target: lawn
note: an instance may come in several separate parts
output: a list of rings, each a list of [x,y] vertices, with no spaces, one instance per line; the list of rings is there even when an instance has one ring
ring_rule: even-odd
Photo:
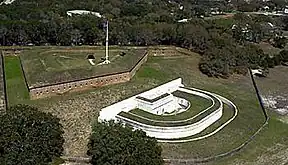
[[[194,53],[186,56],[181,55],[179,58],[155,57],[149,57],[147,63],[144,64],[132,79],[132,80],[126,83],[103,87],[83,92],[74,93],[67,95],[31,101],[27,100],[27,95],[23,94],[20,90],[25,91],[23,87],[23,78],[19,78],[13,74],[7,77],[7,85],[13,78],[16,87],[21,84],[21,89],[14,89],[12,85],[6,88],[11,102],[19,102],[29,104],[38,107],[43,111],[50,112],[60,118],[60,121],[64,128],[64,136],[65,140],[64,149],[64,155],[73,156],[86,156],[88,138],[91,131],[91,123],[95,122],[102,108],[124,99],[152,88],[170,80],[182,77],[184,82],[185,86],[198,88],[216,93],[229,99],[239,108],[239,113],[236,119],[215,135],[204,140],[194,142],[175,144],[162,144],[164,158],[196,158],[214,155],[228,151],[238,146],[250,137],[264,122],[264,117],[259,105],[253,88],[249,76],[234,75],[228,79],[222,79],[210,78],[199,72],[198,67],[200,56]],[[279,120],[277,115],[273,114],[268,126],[245,148],[240,153],[228,158],[222,159],[210,164],[251,164],[257,163],[261,158],[260,164],[270,164],[277,162],[276,164],[287,163],[288,137],[288,133],[287,124]],[[279,76],[277,80],[282,83],[276,84],[286,85],[285,80],[283,76]],[[5,58],[5,68],[12,65],[6,65],[11,62]],[[277,82],[274,78],[270,83]],[[14,69],[9,69],[11,74]],[[18,94],[23,97],[17,98]],[[13,66],[19,69],[18,66]],[[154,76],[149,77],[150,74]]]
[[[212,165],[216,164],[219,165],[235,164],[248,165],[260,165],[267,164],[279,165],[281,164],[286,165],[288,162],[288,137],[287,139],[288,132],[287,125],[277,119],[279,118],[277,114],[270,113],[270,117],[269,124],[253,139],[251,143],[242,150],[233,156],[221,159],[207,164]]]
[[[7,99],[8,105],[9,106],[17,104],[25,100],[29,99],[29,93],[27,88],[25,82],[23,74],[20,63],[20,61],[19,57],[13,56],[5,56],[4,59],[4,66],[6,82]]]
[[[109,65],[97,65],[102,62],[101,58],[105,57],[105,50],[100,48],[87,48],[83,49],[73,48],[60,48],[44,49],[36,48],[29,50],[24,50],[20,55],[22,62],[24,71],[27,78],[27,82],[30,87],[36,87],[63,82],[73,81],[108,74],[120,72],[129,71],[143,56],[145,51],[144,49],[122,48],[111,48],[109,51],[109,59],[112,63]],[[88,61],[87,58],[88,55],[94,55],[96,65],[92,66]],[[121,52],[125,52],[125,56],[120,56]]]

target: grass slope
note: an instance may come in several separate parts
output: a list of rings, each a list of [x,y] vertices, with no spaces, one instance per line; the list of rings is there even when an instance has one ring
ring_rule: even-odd
[[[22,102],[23,101],[29,99],[29,95],[28,90],[26,87],[26,86],[23,74],[20,63],[20,61],[19,57],[13,56],[5,56],[4,59],[4,66],[6,82],[6,86],[8,105],[10,106],[15,105]]]
[[[287,139],[288,131],[287,127],[288,125],[278,120],[278,116],[274,114],[270,114],[271,118],[270,117],[269,123],[253,140],[250,144],[245,147],[242,151],[236,154],[232,157],[229,157],[218,160],[215,162],[208,163],[208,164],[227,165],[225,164],[250,165],[252,164],[255,165],[271,164],[276,165],[283,164],[283,165],[288,163],[288,146]]]

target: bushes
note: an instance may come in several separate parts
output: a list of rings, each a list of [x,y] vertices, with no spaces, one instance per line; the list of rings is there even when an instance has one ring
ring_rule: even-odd
[[[288,62],[288,50],[282,50],[279,54],[279,58],[278,56],[280,63],[283,62],[285,63]]]
[[[283,47],[286,42],[285,38],[278,37],[277,25],[273,18],[267,16],[249,15],[242,13],[235,14],[234,18],[213,20],[206,20],[197,18],[200,13],[210,11],[209,7],[198,4],[195,6],[190,3],[182,10],[174,10],[179,7],[177,3],[171,3],[167,6],[166,2],[159,0],[155,0],[148,3],[143,1],[135,2],[122,0],[117,3],[113,3],[109,2],[105,3],[94,1],[90,3],[83,3],[85,9],[92,9],[97,11],[111,19],[109,29],[109,43],[112,45],[138,45],[142,46],[155,45],[174,45],[186,48],[204,55],[199,67],[202,72],[211,76],[223,76],[227,77],[234,72],[239,73],[239,68],[247,67],[258,67],[267,63],[263,61],[263,53],[249,45],[245,51],[246,41],[255,42],[259,42],[264,39],[269,39],[274,36],[274,45],[277,47]],[[89,15],[66,17],[66,10],[74,8],[78,8],[79,3],[69,3],[63,2],[61,6],[56,6],[52,3],[47,6],[43,3],[39,6],[37,5],[37,12],[32,16],[26,8],[31,8],[31,6],[20,5],[17,2],[5,7],[0,7],[3,11],[0,14],[7,17],[0,28],[0,40],[2,45],[24,45],[31,43],[38,45],[43,45],[47,43],[54,45],[79,45],[83,44],[92,45],[97,45],[104,41],[105,37],[103,30],[103,19]],[[184,24],[177,21],[184,18],[190,18]],[[17,6],[17,12],[11,12],[13,5]],[[243,7],[247,7],[246,3],[240,3]],[[252,9],[254,10],[257,5],[253,4]],[[221,53],[218,55],[212,51]],[[45,12],[43,11],[54,11],[52,12]],[[170,11],[174,11],[172,15]],[[255,52],[259,53],[259,57],[256,53]]]
[[[8,109],[6,113],[0,117],[0,162],[4,165],[13,165],[18,164],[31,165],[29,164],[45,165],[51,162],[53,158],[58,157],[62,154],[63,150],[62,146],[64,142],[62,135],[63,131],[58,119],[49,114],[44,113],[39,111],[35,108],[29,106],[23,105],[18,105]]]
[[[231,42],[228,44],[221,48],[213,47],[206,51],[202,56],[199,66],[200,71],[209,76],[227,78],[231,74],[235,72],[238,73],[245,74],[248,67],[255,68],[267,68],[268,59],[262,50],[257,46],[251,44],[247,44],[242,46],[230,43],[234,43],[233,42]]]
[[[161,157],[162,148],[157,144],[157,139],[146,136],[146,133],[140,130],[134,130],[130,127],[126,126],[124,128],[122,124],[111,122],[103,123],[96,123],[93,127],[93,131],[88,144],[88,150],[87,154],[92,157],[91,163],[94,165],[161,165],[164,163]]]
[[[266,60],[267,66],[270,68],[274,68],[272,67],[280,65],[282,64],[286,64],[284,63],[288,62],[288,51],[286,50],[282,50],[282,51],[278,53],[280,54],[276,54],[272,57],[271,57],[268,55],[266,55]]]
[[[275,47],[283,49],[281,48],[284,48],[287,42],[287,39],[284,37],[280,37],[278,36],[274,38],[273,41],[272,45]]]

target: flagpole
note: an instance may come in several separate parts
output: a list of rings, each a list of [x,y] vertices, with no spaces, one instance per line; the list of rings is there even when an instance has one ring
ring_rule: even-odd
[[[109,23],[107,18],[106,25],[106,49],[105,54],[106,52],[105,61],[104,60],[103,64],[109,64],[110,63],[109,58],[109,52],[108,54],[109,50],[108,51],[109,43],[109,39],[108,34],[109,26],[108,28],[109,24],[108,26]]]
[[[109,59],[108,50],[108,44],[109,40],[108,35],[108,25],[109,27],[108,23],[109,24],[107,19],[106,26],[106,59],[105,57],[107,63],[108,62],[109,64],[108,60],[109,62],[108,57]]]
[[[105,56],[105,60],[101,63],[97,64],[99,65],[108,64],[110,63],[109,58],[109,49],[108,51],[109,45],[109,41],[108,32],[109,28],[108,30],[109,26],[108,28],[109,24],[107,19],[106,23],[105,27],[106,25],[106,40],[104,41],[106,41]]]

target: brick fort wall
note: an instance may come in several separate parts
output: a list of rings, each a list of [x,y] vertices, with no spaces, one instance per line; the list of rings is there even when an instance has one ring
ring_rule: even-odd
[[[150,48],[149,52],[147,53],[151,56],[174,56],[178,54],[178,52],[176,48],[177,47],[172,46],[166,47],[161,46],[159,47],[154,47]]]
[[[95,77],[87,79],[74,81],[72,82],[61,83],[57,84],[44,86],[40,87],[32,88],[29,89],[30,97],[32,99],[37,99],[42,98],[59,95],[64,95],[62,94],[73,92],[85,90],[98,87],[115,84],[122,83],[129,81],[135,74],[142,64],[146,62],[148,57],[148,53],[146,51],[145,54],[130,70],[123,72]]]

